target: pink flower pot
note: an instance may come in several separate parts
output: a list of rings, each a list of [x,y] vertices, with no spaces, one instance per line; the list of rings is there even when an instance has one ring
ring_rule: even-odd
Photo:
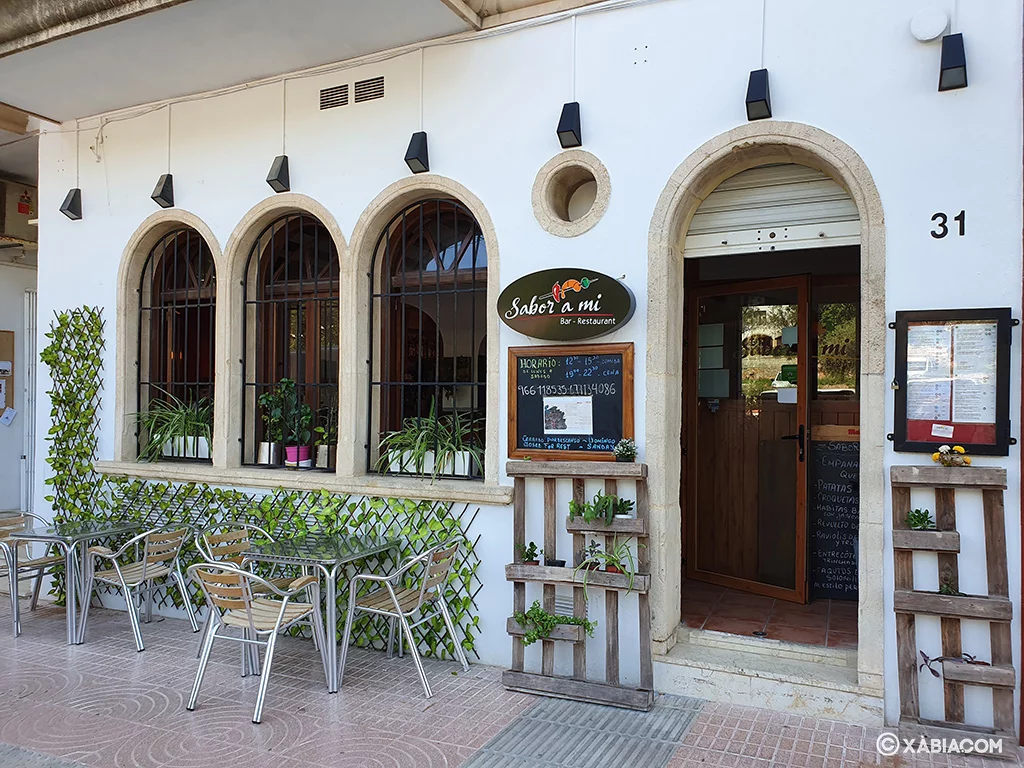
[[[312,465],[311,456],[311,446],[292,446],[290,445],[285,447],[286,466],[291,467],[309,467]]]

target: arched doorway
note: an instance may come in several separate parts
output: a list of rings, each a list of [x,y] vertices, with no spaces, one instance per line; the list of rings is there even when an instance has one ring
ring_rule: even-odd
[[[680,624],[683,576],[683,508],[680,502],[684,446],[679,439],[683,425],[684,345],[684,315],[690,307],[674,297],[683,296],[687,275],[683,254],[688,228],[702,202],[725,180],[753,167],[792,162],[824,173],[846,192],[855,205],[860,232],[860,286],[859,393],[864,415],[860,440],[860,465],[870,468],[861,478],[857,552],[874,554],[859,558],[858,647],[856,658],[859,708],[869,703],[880,719],[883,663],[883,596],[881,568],[864,568],[883,548],[884,484],[882,474],[885,437],[883,411],[884,384],[885,302],[884,222],[880,198],[867,167],[853,149],[831,135],[807,125],[768,121],[738,127],[696,149],[673,173],[656,206],[649,232],[648,306],[647,333],[666,342],[647,345],[645,416],[651,499],[654,587],[652,594],[652,632],[656,654],[665,654],[676,644]]]
[[[724,180],[698,207],[683,242],[685,310],[682,494],[685,575],[682,600],[683,620],[688,627],[847,650],[856,648],[858,493],[856,477],[860,419],[858,334],[860,309],[859,224],[856,207],[846,191],[824,173],[796,163],[756,166]]]

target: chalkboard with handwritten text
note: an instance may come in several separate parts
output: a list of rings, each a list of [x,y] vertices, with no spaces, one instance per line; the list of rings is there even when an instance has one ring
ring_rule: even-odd
[[[811,479],[808,501],[811,530],[810,563],[810,589],[812,597],[855,600],[858,592],[859,462],[859,442],[831,441],[811,442]]]
[[[620,439],[633,437],[633,348],[631,344],[611,344],[509,348],[509,457],[516,459],[559,460],[613,460],[613,448]]]

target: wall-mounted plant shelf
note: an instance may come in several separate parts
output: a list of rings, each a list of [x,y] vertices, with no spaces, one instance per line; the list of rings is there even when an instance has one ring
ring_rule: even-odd
[[[508,689],[550,696],[644,711],[649,710],[653,705],[653,690],[638,688],[631,688],[592,681],[560,676],[550,676],[511,670],[503,674],[503,683]]]
[[[893,547],[897,550],[948,552],[958,553],[960,549],[960,534],[955,531],[921,530],[893,530]]]
[[[1009,594],[1003,491],[1006,487],[1006,471],[998,467],[892,466],[890,472],[893,499],[894,595],[901,718],[900,738],[977,738],[984,735],[1008,738],[1003,757],[1016,759],[1014,728],[1014,691],[1016,676],[1012,661],[1011,624],[1013,609]],[[982,498],[988,595],[951,595],[914,590],[914,551],[935,551],[940,583],[952,590],[959,590],[959,568],[960,536],[957,531],[955,497],[958,490],[980,490]],[[919,650],[915,616],[921,614],[941,616],[941,656],[960,657],[964,651],[961,638],[961,619],[989,621],[991,666],[944,661],[942,665],[944,721],[921,719],[919,695]],[[989,729],[964,725],[964,685],[986,686],[992,690],[993,725]],[[934,488],[936,531],[910,531],[905,520],[911,508],[911,488]],[[985,649],[968,649],[971,654],[984,653]],[[937,656],[930,649],[920,649]]]
[[[559,624],[550,633],[546,639],[560,641],[574,642],[574,643],[586,641],[586,633],[584,627],[578,625],[566,624]],[[529,629],[523,627],[516,621],[514,617],[507,618],[507,625],[506,630],[509,635],[517,637],[523,637]]]
[[[510,477],[519,478],[533,477],[542,478],[618,479],[639,479],[647,477],[647,464],[632,462],[577,461],[509,461],[506,465],[506,472]]]
[[[511,563],[505,566],[506,579],[510,581],[525,582],[541,582],[551,584],[567,584],[577,586],[583,586],[584,570],[576,571],[572,568]],[[631,591],[628,575],[600,570],[591,570],[586,575],[588,588],[601,588],[623,590],[644,594],[649,591],[650,575],[638,573],[634,576]]]
[[[651,614],[648,596],[651,578],[647,546],[636,547],[636,572],[631,583],[628,575],[596,570],[586,572],[587,590],[583,587],[584,573],[573,568],[522,564],[517,553],[515,562],[506,565],[506,578],[513,582],[514,610],[516,614],[526,612],[526,587],[529,582],[542,583],[542,608],[550,614],[554,614],[556,585],[571,585],[573,594],[573,617],[590,619],[586,591],[590,593],[590,608],[594,607],[603,592],[604,616],[598,622],[604,635],[604,681],[588,679],[587,656],[588,638],[583,626],[557,625],[548,638],[541,640],[541,669],[539,673],[526,671],[523,640],[526,630],[513,619],[507,621],[507,631],[512,637],[512,668],[503,674],[503,685],[512,690],[647,711],[653,706],[653,661],[651,649]],[[526,480],[542,479],[544,495],[543,520],[543,549],[546,558],[557,559],[557,526],[561,521],[572,536],[573,553],[583,551],[588,536],[603,537],[606,553],[625,538],[646,538],[648,531],[647,465],[635,463],[580,461],[509,461],[506,466],[507,475],[514,478],[513,552],[519,553],[526,542]],[[636,482],[636,518],[617,518],[608,526],[602,520],[587,524],[580,518],[566,518],[564,507],[556,510],[556,482],[571,482],[573,500],[581,504],[585,498],[585,479],[604,479],[604,493],[616,495],[619,480]],[[621,685],[619,670],[619,595],[629,589],[638,594],[640,686],[636,687]],[[571,641],[573,652],[573,676],[554,675],[555,641]]]
[[[580,517],[566,517],[566,528],[570,533],[608,534],[609,533],[633,536],[647,536],[647,527],[645,521],[635,518],[617,518],[607,525],[602,521],[586,522]]]
[[[1012,618],[1012,604],[1008,598],[968,595],[946,595],[938,593],[896,589],[895,593],[894,606],[896,613],[926,614],[961,619],[976,619],[1009,622]]]
[[[1008,688],[1013,689],[1016,683],[1016,674],[1013,666],[995,666],[961,663],[947,660],[942,663],[942,669],[943,679],[973,685]]]

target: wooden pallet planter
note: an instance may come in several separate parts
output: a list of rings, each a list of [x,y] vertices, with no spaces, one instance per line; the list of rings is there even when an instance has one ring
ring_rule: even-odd
[[[519,547],[526,544],[526,480],[532,477],[544,481],[543,546],[546,559],[556,559],[557,526],[561,521],[572,536],[572,553],[583,550],[587,535],[603,536],[607,549],[615,538],[647,538],[649,529],[646,465],[635,463],[596,462],[509,461],[506,474],[514,478],[514,562],[506,565],[506,579],[513,582],[514,612],[526,612],[526,585],[530,582],[543,583],[542,608],[554,614],[556,584],[573,586],[573,617],[588,618],[588,606],[582,581],[584,574],[571,568],[520,563]],[[541,644],[541,672],[525,671],[524,629],[511,617],[506,624],[512,640],[512,668],[503,674],[503,685],[512,690],[647,711],[653,704],[653,662],[650,637],[651,617],[648,595],[651,580],[647,545],[636,549],[637,572],[631,585],[627,575],[594,570],[586,574],[591,607],[597,605],[603,591],[605,648],[604,680],[589,679],[587,664],[587,636],[582,626],[560,625]],[[556,482],[571,482],[573,499],[583,503],[585,495],[584,479],[604,479],[604,493],[617,493],[618,480],[636,481],[636,518],[614,520],[611,525],[585,523],[579,519],[567,518],[556,507]],[[640,685],[636,687],[621,685],[619,669],[619,594],[628,590],[638,594],[639,614]],[[555,644],[558,640],[573,643],[573,673],[571,677],[554,675]]]
[[[892,466],[890,474],[893,502],[894,587],[902,737],[973,738],[986,735],[1010,739],[1014,747],[1014,688],[1017,675],[1012,665],[1011,624],[1013,609],[1009,596],[1003,500],[1007,472],[1000,468],[922,466]],[[961,656],[961,619],[975,619],[989,621],[992,667],[943,661],[944,721],[923,720],[920,713],[917,642],[915,620],[917,614],[941,616],[942,656]],[[959,489],[981,490],[983,501],[988,595],[950,595],[914,590],[913,551],[936,552],[940,584],[959,590],[958,554],[960,550],[960,536],[956,529],[955,493]],[[964,685],[986,686],[993,690],[993,728],[980,728],[964,725]],[[911,509],[911,488],[934,488],[936,531],[912,531],[905,520]]]

